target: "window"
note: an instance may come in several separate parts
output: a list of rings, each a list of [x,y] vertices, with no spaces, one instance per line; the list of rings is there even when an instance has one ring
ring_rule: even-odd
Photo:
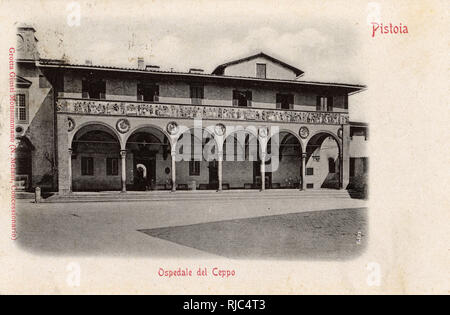
[[[251,106],[252,98],[252,92],[250,91],[242,91],[234,90],[233,93],[233,106],[244,107],[249,107]]]
[[[204,97],[204,87],[202,86],[190,86],[190,98],[203,99]]]
[[[27,123],[28,121],[28,108],[26,102],[26,95],[24,94],[16,94],[16,117],[17,121],[23,123]]]
[[[315,188],[314,187],[314,184],[312,183],[307,183],[306,186],[306,188],[311,189]]]
[[[317,98],[316,109],[318,111],[326,111],[330,112],[333,111],[333,97],[322,96],[318,96]]]
[[[189,175],[192,176],[199,176],[200,174],[200,161],[190,161],[189,164]]]
[[[106,95],[106,82],[102,80],[94,79],[86,79],[82,80],[82,98],[99,99],[105,99]]]
[[[276,107],[282,109],[293,109],[294,99],[294,95],[292,94],[282,94],[278,93],[277,95],[276,93]]]
[[[190,86],[190,97],[192,101],[192,104],[201,105],[202,103],[202,101],[201,101],[204,97],[204,87],[202,86]]]
[[[266,78],[266,64],[262,63],[257,63],[256,66],[256,77],[259,78]]]
[[[119,169],[118,164],[119,166],[119,162],[118,158],[107,158],[107,175],[110,176],[117,176],[119,173]]]
[[[94,161],[92,157],[82,157],[81,160],[81,175],[85,175],[90,176],[94,175]]]
[[[306,175],[313,175],[314,173],[314,168],[306,168]]]
[[[329,173],[334,173],[336,172],[335,168],[336,170],[336,164],[334,159],[329,157],[328,162]]]
[[[144,83],[142,82],[137,85],[137,96],[139,101],[158,102],[159,100],[159,85],[158,85],[151,83]]]

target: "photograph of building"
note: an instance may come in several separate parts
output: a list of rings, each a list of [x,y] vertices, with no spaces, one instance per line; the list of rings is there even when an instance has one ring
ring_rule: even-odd
[[[217,66],[210,74],[200,69],[191,69],[187,72],[163,71],[156,65],[145,64],[144,58],[137,58],[136,68],[95,65],[88,60],[83,64],[74,64],[64,60],[41,59],[37,49],[38,42],[33,26],[23,26],[18,29],[16,95],[16,138],[18,142],[16,178],[22,190],[33,192],[37,186],[44,191],[65,195],[75,192],[127,191],[182,190],[259,190],[280,189],[305,190],[330,189],[344,190],[352,187],[351,179],[360,179],[367,174],[367,158],[364,147],[367,136],[367,124],[351,122],[348,109],[348,97],[365,89],[362,85],[322,82],[302,81],[303,70],[263,52],[227,62]],[[182,140],[190,140],[191,148],[187,145],[181,146]],[[202,153],[211,146],[209,159]]]

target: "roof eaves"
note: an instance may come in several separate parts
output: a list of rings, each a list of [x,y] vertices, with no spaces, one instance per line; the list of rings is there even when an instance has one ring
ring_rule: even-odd
[[[93,65],[81,64],[75,64],[51,62],[41,60],[38,65],[62,68],[69,68],[92,69],[120,71],[126,71],[142,73],[155,74],[182,75],[194,77],[203,77],[225,79],[234,79],[252,81],[277,83],[294,84],[314,85],[331,86],[354,89],[358,91],[366,88],[367,86],[361,85],[327,82],[293,80],[286,80],[262,78],[239,76],[230,76],[214,74],[181,72],[157,70],[148,70],[136,68],[132,68],[112,66]]]

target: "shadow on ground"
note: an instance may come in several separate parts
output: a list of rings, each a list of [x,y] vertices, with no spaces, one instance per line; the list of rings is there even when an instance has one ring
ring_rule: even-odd
[[[230,258],[241,259],[309,259],[332,260],[345,260],[357,257],[364,251],[367,243],[367,208],[359,208],[355,209],[342,209],[277,215],[180,226],[139,230],[147,235],[213,254]]]

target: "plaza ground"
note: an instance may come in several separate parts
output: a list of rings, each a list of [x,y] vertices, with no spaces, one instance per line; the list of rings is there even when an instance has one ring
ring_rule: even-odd
[[[367,242],[367,213],[364,200],[334,197],[327,198],[294,196],[290,198],[282,198],[264,195],[264,198],[245,197],[216,200],[209,198],[193,198],[173,201],[169,200],[131,200],[119,202],[96,202],[34,203],[29,200],[18,200],[18,243],[21,249],[40,255],[126,256],[155,257],[212,258],[223,257],[239,259],[350,259],[362,253]]]

